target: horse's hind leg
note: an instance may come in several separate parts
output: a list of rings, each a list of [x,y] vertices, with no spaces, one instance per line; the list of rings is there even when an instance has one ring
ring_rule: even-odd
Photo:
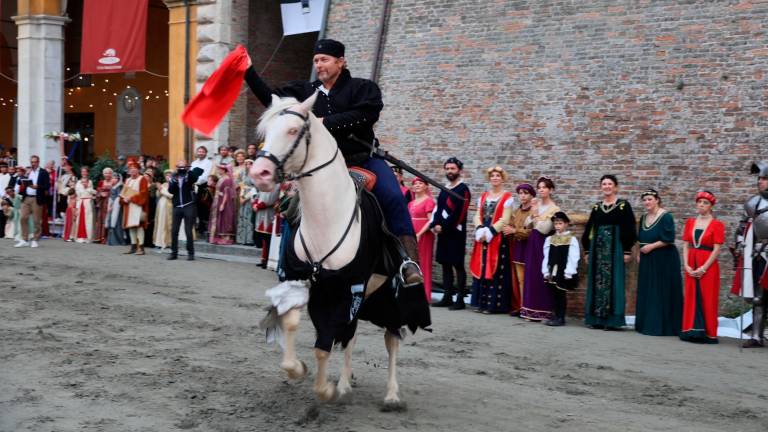
[[[337,396],[336,388],[333,384],[328,382],[327,377],[327,369],[330,352],[315,348],[315,355],[317,362],[317,372],[315,377],[314,390],[320,400],[326,402],[334,400]]]
[[[282,361],[280,366],[287,374],[290,379],[301,379],[307,375],[307,368],[304,363],[297,359],[295,348],[295,337],[301,316],[299,309],[294,308],[286,312],[281,318],[281,324],[284,334],[285,340],[285,344]]]
[[[338,396],[341,397],[348,393],[352,390],[351,383],[350,383],[352,375],[351,355],[356,339],[355,335],[349,342],[344,352],[344,361],[337,386]]]
[[[385,331],[385,344],[389,356],[388,363],[388,372],[387,393],[384,400],[385,410],[401,410],[405,408],[405,405],[400,401],[399,394],[399,387],[396,374],[396,359],[399,348],[399,338],[395,335],[388,331]]]

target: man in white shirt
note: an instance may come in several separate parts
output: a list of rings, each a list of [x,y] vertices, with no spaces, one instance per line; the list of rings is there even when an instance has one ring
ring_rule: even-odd
[[[207,158],[207,148],[203,146],[199,146],[196,151],[197,159],[190,164],[191,169],[199,168],[204,171],[198,178],[196,182],[197,192],[195,197],[197,212],[197,232],[202,236],[207,230],[210,208],[202,200],[207,186],[207,182],[213,166],[213,162]]]
[[[39,166],[40,161],[38,156],[34,155],[30,157],[30,169],[27,173],[25,179],[19,179],[19,189],[22,196],[22,203],[20,211],[21,215],[21,240],[13,247],[23,247],[31,244],[31,247],[36,248],[41,235],[42,215],[42,210],[50,185],[50,178],[47,171],[43,169]],[[34,230],[30,244],[26,241],[29,240],[29,227],[28,218],[32,216]]]
[[[211,160],[207,158],[207,148],[203,146],[199,146],[196,151],[197,159],[191,163],[191,168],[200,168],[203,170],[203,174],[199,177],[196,183],[197,186],[202,186],[207,184],[208,177],[210,174],[213,165]]]

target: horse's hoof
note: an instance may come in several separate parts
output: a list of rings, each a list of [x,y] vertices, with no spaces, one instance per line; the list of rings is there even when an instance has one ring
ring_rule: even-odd
[[[339,394],[335,385],[328,383],[321,389],[317,389],[315,390],[318,397],[322,402],[332,402],[338,398]]]
[[[281,367],[286,373],[289,379],[296,380],[305,378],[308,374],[308,368],[306,364],[302,361],[299,360],[292,365],[283,364]],[[298,367],[296,367],[296,363],[298,363]]]
[[[344,382],[340,381],[337,385],[337,393],[339,398],[343,397],[344,396],[352,391],[352,387],[349,382]]]
[[[403,412],[407,411],[407,404],[400,400],[394,399],[396,400],[385,400],[383,405],[381,407],[381,412]]]

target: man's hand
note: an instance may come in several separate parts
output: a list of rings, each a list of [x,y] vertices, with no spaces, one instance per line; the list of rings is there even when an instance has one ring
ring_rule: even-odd
[[[631,261],[632,257],[632,255],[630,254],[624,254],[624,263],[629,263]]]
[[[442,226],[441,225],[437,225],[433,228],[433,232],[437,234],[440,234],[442,230]]]

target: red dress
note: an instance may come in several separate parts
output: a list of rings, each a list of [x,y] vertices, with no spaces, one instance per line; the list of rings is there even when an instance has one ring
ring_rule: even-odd
[[[431,231],[427,230],[420,238],[418,242],[419,262],[424,278],[424,287],[428,302],[431,301],[433,249],[435,237]],[[411,217],[415,232],[418,233],[425,225],[430,223],[432,214],[435,207],[435,201],[429,196],[419,201],[413,200],[408,203],[408,207]]]
[[[718,261],[715,260],[700,280],[685,273],[685,279],[683,313],[682,330],[680,338],[688,341],[706,343],[717,343],[718,314],[720,287],[720,273]],[[723,223],[717,219],[713,219],[704,231],[694,229],[696,221],[694,217],[686,221],[683,233],[683,241],[688,243],[688,266],[695,269],[704,264],[712,252],[716,244],[723,245],[725,238],[725,228]]]

